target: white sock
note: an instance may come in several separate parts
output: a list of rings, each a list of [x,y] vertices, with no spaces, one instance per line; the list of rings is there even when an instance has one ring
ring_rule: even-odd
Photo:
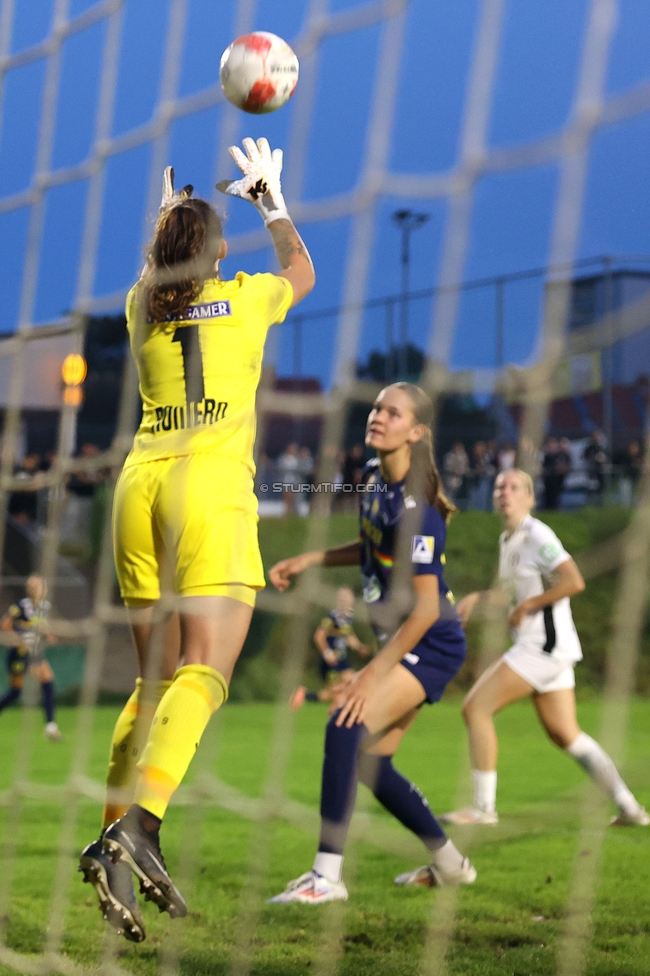
[[[450,873],[461,869],[464,857],[458,850],[449,838],[444,845],[435,852],[432,859],[433,863],[444,871]]]
[[[497,771],[488,771],[472,770],[474,793],[474,806],[478,809],[484,812],[491,813],[495,812],[497,783]]]
[[[318,851],[315,857],[313,865],[313,870],[321,876],[334,883],[341,883],[342,871],[343,855]]]
[[[594,782],[598,784],[614,801],[621,811],[632,813],[638,810],[639,804],[620,776],[612,760],[597,742],[582,731],[579,736],[565,749],[582,767]]]

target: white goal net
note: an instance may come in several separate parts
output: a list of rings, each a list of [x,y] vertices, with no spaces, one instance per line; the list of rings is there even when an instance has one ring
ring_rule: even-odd
[[[581,55],[566,124],[542,138],[499,148],[490,145],[490,127],[509,0],[482,0],[478,3],[456,156],[451,167],[429,172],[396,172],[391,163],[411,4],[406,0],[368,0],[353,4],[303,0],[291,4],[301,19],[290,41],[301,62],[300,84],[277,129],[286,158],[284,184],[289,211],[306,238],[315,226],[346,226],[340,305],[335,324],[328,389],[318,397],[274,389],[267,370],[257,401],[260,437],[271,414],[323,418],[319,477],[330,482],[351,404],[370,403],[380,386],[357,375],[371,285],[373,255],[386,202],[443,203],[445,228],[430,284],[435,287],[426,337],[426,366],[419,382],[435,397],[469,391],[514,396],[521,405],[520,463],[534,472],[545,433],[557,368],[568,356],[610,349],[617,340],[641,332],[650,320],[650,294],[596,319],[577,336],[568,329],[572,279],[584,209],[589,152],[598,133],[650,110],[650,79],[616,95],[607,95],[606,80],[619,6],[616,0],[589,0],[580,39]],[[113,252],[122,263],[121,242],[105,237],[118,226],[123,197],[138,219],[130,259],[133,273],[154,224],[164,166],[171,164],[172,135],[183,120],[204,120],[217,131],[201,162],[210,184],[232,172],[227,147],[258,131],[255,122],[225,104],[218,80],[218,54],[234,37],[264,26],[262,2],[243,0],[221,5],[219,38],[192,37],[193,0],[139,3],[128,0],[42,0],[33,6],[36,20],[46,7],[49,25],[42,37],[16,50],[13,35],[32,0],[2,0],[0,7],[0,146],[11,156],[15,87],[32,67],[41,72],[36,118],[23,119],[34,131],[33,161],[9,193],[0,188],[3,263],[15,268],[16,317],[3,325],[11,334],[0,343],[1,376],[7,376],[0,470],[0,551],[5,551],[4,584],[14,578],[6,516],[9,496],[25,486],[13,473],[20,456],[25,406],[30,400],[36,347],[49,343],[53,353],[82,353],[88,319],[119,311],[131,282],[127,275],[119,288],[103,268]],[[101,529],[88,613],[77,619],[57,615],[51,626],[58,638],[85,643],[86,659],[71,765],[65,786],[49,786],[29,772],[37,728],[31,709],[23,710],[19,744],[0,802],[3,826],[0,877],[0,968],[4,973],[123,973],[113,939],[106,938],[99,967],[73,959],[66,950],[66,911],[76,866],[76,830],[83,801],[102,802],[104,785],[88,776],[94,717],[112,627],[125,624],[124,609],[115,602],[109,503]],[[515,372],[504,366],[454,372],[452,355],[469,247],[476,190],[488,176],[552,165],[558,174],[535,359]],[[280,817],[314,835],[317,812],[287,797],[284,786],[294,736],[294,717],[284,704],[302,676],[310,639],[309,614],[314,606],[331,607],[334,590],[318,572],[301,580],[290,595],[262,592],[258,607],[291,618],[263,793],[253,801],[214,776],[208,758],[219,734],[208,737],[194,785],[180,789],[177,802],[189,808],[185,832],[188,853],[179,880],[189,885],[199,869],[194,839],[207,806],[221,807],[252,823],[249,860],[228,970],[238,976],[251,972],[272,819]],[[622,756],[648,593],[650,558],[650,475],[646,464],[630,526],[609,546],[585,555],[582,564],[587,578],[618,567],[617,595],[599,740],[616,760]],[[310,145],[318,119],[323,47],[329,40],[375,30],[377,41],[365,125],[358,133],[360,165],[352,190],[321,195],[310,171]],[[110,470],[110,491],[130,445],[138,403],[137,382],[131,365],[125,368],[115,437],[110,448],[88,457],[76,456],[74,435],[79,402],[60,402],[56,456],[41,481],[47,507],[33,567],[56,585],[66,480]],[[54,869],[47,881],[45,938],[40,956],[18,950],[6,939],[19,847],[15,837],[27,804],[35,800],[62,809]],[[605,823],[604,812],[590,791],[585,797],[565,924],[557,953],[559,974],[573,976],[584,973]],[[81,162],[61,163],[59,120],[73,91],[64,79],[75,42],[94,31],[98,97],[89,148]],[[55,197],[67,188],[83,195],[82,220],[69,232],[77,235],[68,313],[43,317],[39,301],[55,258],[46,229]],[[456,922],[457,896],[444,890],[433,904],[420,966],[421,974],[443,973]],[[143,107],[134,71],[124,78],[125,49],[150,31],[159,38],[162,68],[151,108]],[[243,227],[227,234],[231,262],[266,270],[269,242],[265,229]],[[335,974],[342,952],[343,916],[334,911],[323,916],[322,949],[313,971]],[[156,965],[161,974],[188,972],[173,932],[162,946]],[[189,43],[212,63],[207,84],[203,75],[191,91],[183,78]],[[116,128],[116,106],[128,82],[143,118]],[[327,545],[327,519],[314,517],[307,522],[307,548]],[[400,844],[377,827],[374,846],[399,853]],[[362,812],[355,819],[352,839],[368,835],[372,819]],[[24,246],[16,248],[11,237],[14,217],[22,221]],[[125,183],[137,171],[138,193]],[[331,499],[323,495],[320,514],[327,514]],[[193,154],[185,147],[182,155],[190,169]],[[588,842],[593,858],[578,857]],[[459,797],[467,769],[459,772]]]

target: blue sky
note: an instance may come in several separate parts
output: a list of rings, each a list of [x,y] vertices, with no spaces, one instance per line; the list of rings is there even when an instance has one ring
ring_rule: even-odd
[[[429,173],[447,170],[456,160],[468,72],[480,6],[475,0],[412,0],[409,9],[388,168],[401,173]],[[553,133],[567,122],[578,72],[588,4],[586,0],[508,0],[489,129],[490,146],[510,146]],[[325,40],[319,49],[317,94],[309,131],[304,199],[320,199],[354,190],[361,170],[382,27],[381,23]],[[591,145],[587,191],[578,249],[580,257],[609,253],[650,254],[650,197],[649,193],[650,117],[645,114],[599,132]],[[543,265],[548,259],[553,206],[557,190],[557,167],[547,165],[482,178],[476,186],[465,279],[491,276]],[[141,266],[152,147],[145,145],[109,158],[93,294],[108,294],[131,285]],[[158,102],[169,9],[169,0],[126,0],[112,133],[115,137],[149,121]],[[100,22],[65,41],[52,156],[53,170],[82,163],[93,145],[106,22]],[[48,190],[35,305],[37,321],[52,319],[72,306],[76,290],[87,183],[82,181]],[[430,214],[430,221],[413,237],[412,288],[428,288],[437,282],[446,208],[445,202],[387,197],[378,202],[367,298],[397,293],[399,286],[399,238],[389,216],[397,206],[410,206]],[[42,60],[11,71],[5,79],[0,137],[0,198],[27,189],[33,180],[45,66]],[[215,85],[221,52],[234,37],[234,0],[188,0],[188,18],[177,94],[183,97]],[[193,182],[198,193],[210,197],[216,173],[217,148],[226,114],[221,104],[172,124],[167,161],[176,167],[178,183]],[[622,92],[650,77],[650,5],[644,0],[622,0],[607,77],[607,94]],[[317,267],[318,284],[302,308],[305,312],[337,305],[341,300],[350,236],[349,218],[301,226]],[[457,369],[494,365],[492,299],[486,291],[469,294],[462,302],[451,360]],[[16,325],[29,212],[24,209],[0,215],[0,286],[3,296],[3,332]],[[535,348],[539,316],[539,285],[514,285],[506,297],[505,359],[525,363]],[[330,384],[336,322],[325,318],[304,328],[303,372]],[[50,31],[53,0],[18,0],[10,50],[15,53],[41,41]],[[257,0],[253,25],[295,40],[304,22],[307,0]],[[239,116],[239,135],[267,136],[274,145],[287,146],[294,108],[292,103],[270,117]],[[228,259],[222,271],[226,274],[273,269],[272,253],[264,249]],[[227,234],[233,235],[256,228],[259,217],[246,203],[228,202]],[[384,343],[383,318],[366,316],[361,353]],[[292,329],[279,329],[278,372],[291,372]],[[431,314],[425,301],[411,315],[412,338],[423,344]],[[370,0],[329,0],[332,13],[367,4]],[[97,0],[70,0],[70,17],[94,7]]]

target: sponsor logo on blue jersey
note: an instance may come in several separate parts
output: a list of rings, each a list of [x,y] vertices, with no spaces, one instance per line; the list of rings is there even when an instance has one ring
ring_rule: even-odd
[[[370,603],[374,603],[381,599],[382,594],[380,582],[375,575],[367,577],[362,574],[363,586],[363,597],[365,602]]]
[[[433,536],[415,535],[412,539],[411,559],[413,563],[424,564],[430,564],[433,562],[434,550],[434,545],[435,541]]]

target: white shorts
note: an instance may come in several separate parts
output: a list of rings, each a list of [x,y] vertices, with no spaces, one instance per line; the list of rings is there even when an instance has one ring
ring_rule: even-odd
[[[537,692],[542,693],[566,689],[571,689],[575,687],[574,662],[555,658],[550,654],[519,645],[514,645],[503,655],[503,659],[512,670],[532,686]]]

